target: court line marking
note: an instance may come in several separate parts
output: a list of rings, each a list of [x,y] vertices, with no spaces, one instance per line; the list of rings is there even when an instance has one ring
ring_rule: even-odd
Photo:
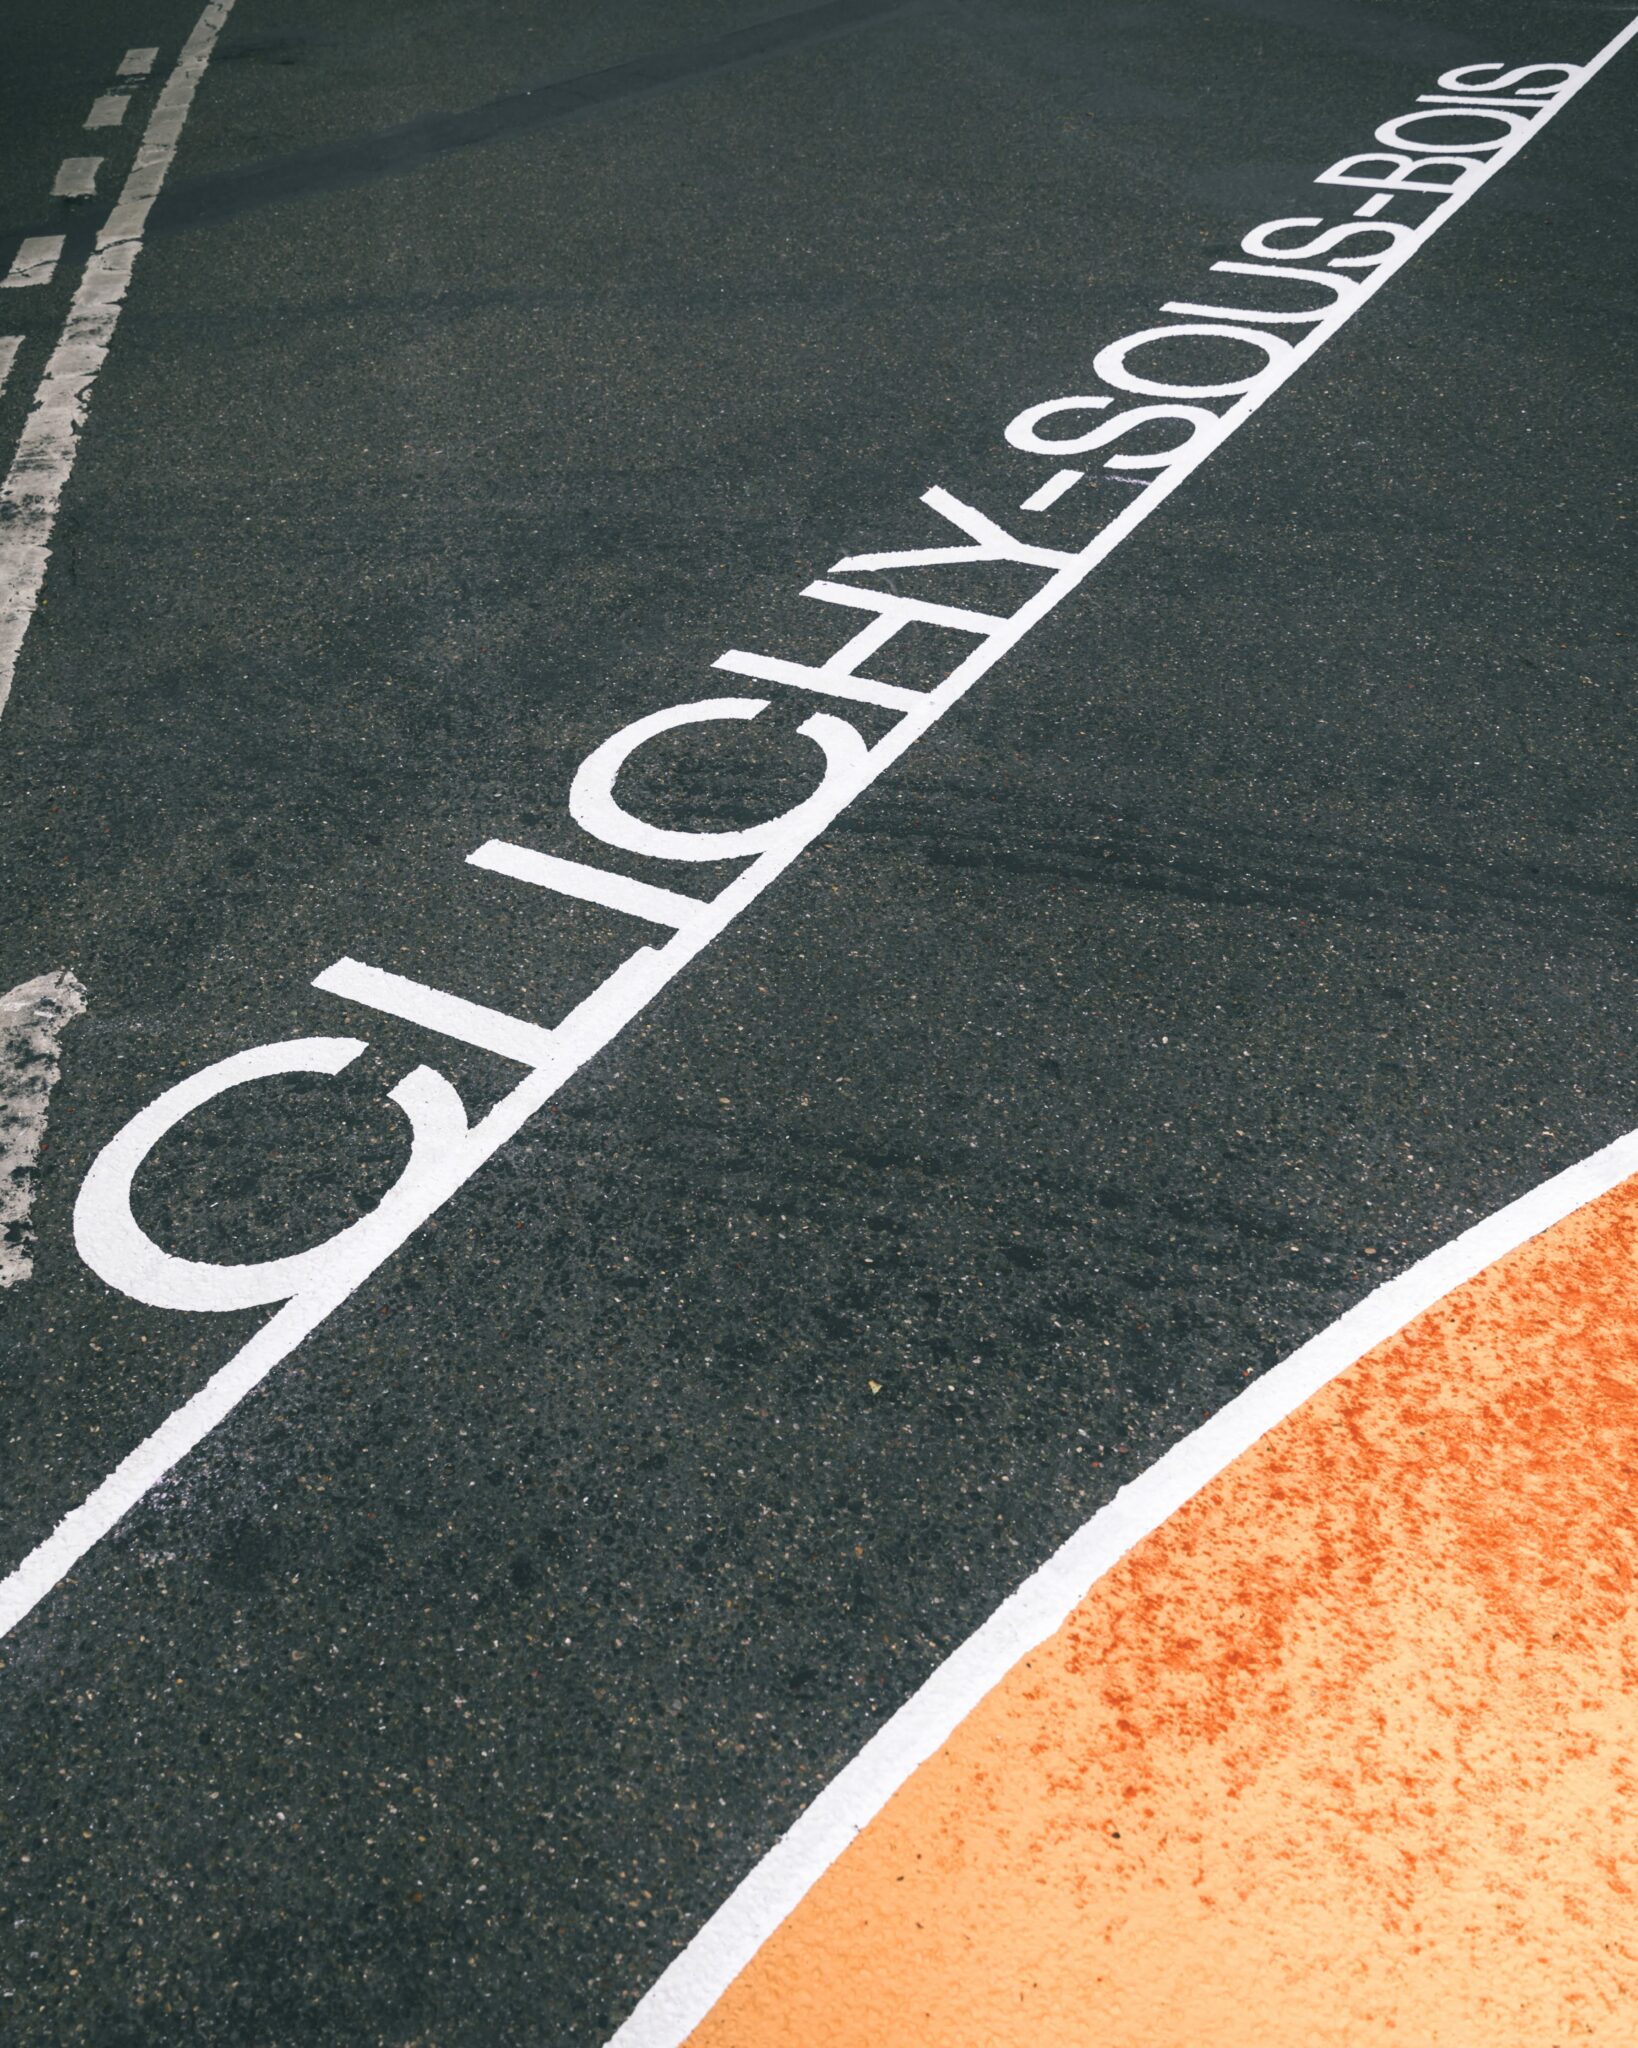
[[[209,0],[157,99],[120,195],[99,235],[75,294],[61,335],[47,365],[0,494],[0,714],[9,696],[17,662],[38,602],[50,554],[50,538],[77,449],[95,379],[106,356],[144,235],[148,214],[173,159],[184,122],[218,36],[235,0]],[[131,51],[125,61],[144,56],[151,62],[154,52]]]
[[[1079,553],[1028,552],[1057,564],[1047,581],[871,748],[844,722],[820,714],[800,729],[823,745],[822,732],[850,740],[813,796],[756,831],[757,857],[662,947],[640,947],[550,1030],[551,1051],[474,1125],[453,1086],[431,1066],[416,1066],[388,1094],[413,1125],[410,1164],[375,1209],[310,1251],[253,1265],[221,1266],[175,1258],[144,1236],[129,1207],[130,1183],[143,1158],[176,1122],[226,1087],[291,1071],[339,1072],[366,1048],[366,1041],[323,1036],[261,1044],[190,1075],[135,1114],[94,1160],[75,1203],[75,1243],[93,1271],[134,1298],[170,1307],[215,1311],[281,1302],[275,1315],[139,1444],[0,1581],[0,1637],[14,1629],[109,1531],[465,1184],[803,854],[853,801],[924,736],[999,661],[1061,603],[1322,347],[1638,34],[1638,15],[1585,64],[1549,66],[1574,72],[1529,125],[1510,125],[1508,137],[1454,186],[1419,228],[1410,231],[1297,342],[1269,348],[1269,367],[1245,385],[1209,435],[1197,434]],[[600,757],[630,746],[645,730],[710,715],[750,716],[764,707],[749,700],[680,706],[640,719],[597,749],[575,777],[577,789]],[[631,846],[610,799],[597,823],[570,791],[570,813],[609,846]],[[1124,336],[1094,359],[1094,371],[1117,388],[1164,392],[1165,386],[1124,383],[1107,363],[1165,329]],[[935,488],[923,498],[973,537],[993,530],[983,516]],[[833,570],[879,562],[946,558],[950,549],[850,557]],[[443,1029],[426,1008],[441,992],[406,983],[417,993],[418,1021]],[[852,602],[893,604],[852,591]],[[1335,183],[1338,165],[1318,181]]]
[[[679,2048],[770,1936],[907,1779],[943,1745],[972,1710],[1017,1664],[1057,1632],[1100,1578],[1250,1448],[1344,1371],[1492,1264],[1638,1173],[1638,1130],[1634,1130],[1495,1212],[1379,1288],[1228,1402],[1092,1515],[959,1646],[828,1784],[670,1964],[607,2044],[607,2048]]]

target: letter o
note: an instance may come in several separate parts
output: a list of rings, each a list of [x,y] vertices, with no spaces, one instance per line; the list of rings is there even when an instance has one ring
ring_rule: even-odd
[[[1493,108],[1444,106],[1427,108],[1391,119],[1375,131],[1375,139],[1391,147],[1424,153],[1476,156],[1491,154],[1504,147],[1517,134],[1530,131],[1534,125],[1532,115]],[[1498,124],[1502,133],[1472,141],[1444,139],[1429,142],[1405,131],[1411,124],[1451,122],[1468,123],[1478,120]]]
[[[1284,338],[1264,330],[1233,325],[1191,322],[1183,324],[1148,329],[1122,338],[1106,346],[1094,360],[1094,372],[1107,383],[1137,394],[1182,398],[1236,396],[1249,392],[1268,371],[1291,354],[1293,345]],[[1134,350],[1152,342],[1203,336],[1240,340],[1259,349],[1265,358],[1262,368],[1243,379],[1207,384],[1166,383],[1137,376],[1126,368],[1126,357]]]
[[[638,719],[598,746],[576,772],[569,794],[569,810],[576,823],[606,844],[634,853],[674,860],[709,861],[766,851],[818,829],[837,805],[833,786],[840,777],[864,770],[870,752],[855,726],[825,713],[810,717],[796,730],[819,746],[825,758],[825,773],[817,789],[805,800],[773,818],[738,831],[692,832],[658,827],[632,816],[614,798],[614,781],[631,755],[647,740],[685,725],[721,720],[749,721],[767,708],[767,700],[720,698],[674,706]]]

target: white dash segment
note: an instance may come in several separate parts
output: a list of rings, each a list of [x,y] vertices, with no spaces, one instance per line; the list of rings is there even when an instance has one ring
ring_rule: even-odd
[[[1388,206],[1394,196],[1393,192],[1383,191],[1371,196],[1354,209],[1354,218],[1373,219]]]
[[[0,288],[19,288],[49,283],[63,252],[66,238],[60,236],[29,237],[22,242],[9,270],[0,281]]]
[[[1020,509],[1028,511],[1041,511],[1049,508],[1083,477],[1084,471],[1071,468],[1065,468],[1058,471],[1032,495],[1022,502]]]
[[[345,957],[315,977],[312,986],[346,1001],[358,1003],[536,1069],[549,1063],[556,1049],[553,1033],[546,1028],[399,975]]]
[[[700,899],[635,880],[611,872],[507,842],[490,840],[467,857],[469,864],[613,910],[625,912],[652,922],[679,929],[693,920],[707,907]]]
[[[0,494],[0,712],[4,708],[48,565],[50,538],[83,427],[94,381],[109,348],[141,243],[147,216],[173,159],[184,120],[234,0],[209,0],[156,100],[130,172],[76,290],[62,334],[49,359]]]
[[[22,340],[20,336],[0,336],[0,390],[3,390]]]
[[[122,78],[134,78],[144,76],[151,72],[159,51],[155,46],[131,48],[127,51],[118,68],[118,75]]]
[[[88,130],[120,126],[130,102],[130,95],[115,93],[100,96],[95,100],[84,125]]]
[[[59,169],[52,190],[52,196],[62,198],[87,198],[95,196],[96,178],[103,161],[101,157],[72,157],[64,160]]]

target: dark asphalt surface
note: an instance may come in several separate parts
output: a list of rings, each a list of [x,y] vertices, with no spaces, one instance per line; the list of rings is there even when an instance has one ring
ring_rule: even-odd
[[[19,2043],[600,2043],[709,1912],[879,1722],[1088,1514],[1251,1377],[1461,1227],[1638,1123],[1627,423],[1632,329],[1630,55],[1607,70],[1266,408],[0,1644],[0,2030]],[[1625,17],[1598,5],[986,0],[832,9],[753,48],[769,3],[238,0],[188,123],[65,496],[46,593],[1,724],[0,987],[69,966],[90,996],[68,1037],[39,1187],[37,1276],[0,1301],[7,1568],[267,1317],[147,1310],[78,1263],[69,1215],[85,1166],[129,1116],[184,1073],[259,1041],[354,1029],[372,1048],[340,1081],[259,1085],[191,1120],[139,1183],[139,1215],[159,1242],[196,1258],[257,1259],[326,1237],[392,1182],[407,1148],[385,1088],[429,1057],[482,1104],[517,1071],[309,988],[342,953],[551,1022],[630,946],[630,923],[464,866],[490,836],[575,854],[567,783],[593,745],[644,711],[736,688],[709,666],[725,646],[829,652],[836,615],[795,595],[843,553],[921,541],[928,484],[1006,508],[1039,476],[998,430],[1033,399],[1083,389],[1094,350],[1187,297],[1257,221],[1304,212],[1311,179],[1461,61],[1584,59]],[[127,45],[160,42],[163,73],[198,9],[77,0],[8,25],[0,257],[69,210],[42,195]],[[795,697],[732,735],[653,748],[636,783],[656,820],[719,829],[769,816],[810,786]],[[0,319],[29,338],[0,411],[13,440],[73,277]]]

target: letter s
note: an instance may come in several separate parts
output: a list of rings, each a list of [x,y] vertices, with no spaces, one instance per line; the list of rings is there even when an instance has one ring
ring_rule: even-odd
[[[1078,396],[1042,402],[1019,414],[1004,431],[1009,444],[1026,452],[1055,455],[1082,454],[1110,444],[1134,428],[1155,419],[1175,419],[1189,423],[1190,433],[1167,449],[1148,454],[1119,454],[1108,458],[1106,469],[1165,469],[1204,437],[1209,448],[1221,434],[1222,416],[1204,407],[1179,404],[1130,407],[1081,435],[1062,439],[1041,436],[1039,429],[1043,421],[1070,410],[1108,407],[1110,398]]]
[[[1244,237],[1241,246],[1248,255],[1282,263],[1322,254],[1357,236],[1387,235],[1388,243],[1375,255],[1334,258],[1329,268],[1373,268],[1402,243],[1413,239],[1415,230],[1405,225],[1384,221],[1349,223],[1332,226],[1310,240],[1296,246],[1277,247],[1267,239],[1278,230],[1321,227],[1321,217],[1292,217],[1261,224]]]
[[[1550,97],[1581,75],[1583,67],[1566,64],[1536,64],[1516,68],[1495,79],[1474,78],[1472,74],[1502,69],[1499,64],[1487,63],[1461,67],[1442,75],[1438,81],[1441,88],[1450,92],[1471,92],[1499,96],[1510,88],[1516,88],[1520,96]],[[1519,82],[1538,73],[1549,74],[1557,78],[1559,84],[1525,87]]]

